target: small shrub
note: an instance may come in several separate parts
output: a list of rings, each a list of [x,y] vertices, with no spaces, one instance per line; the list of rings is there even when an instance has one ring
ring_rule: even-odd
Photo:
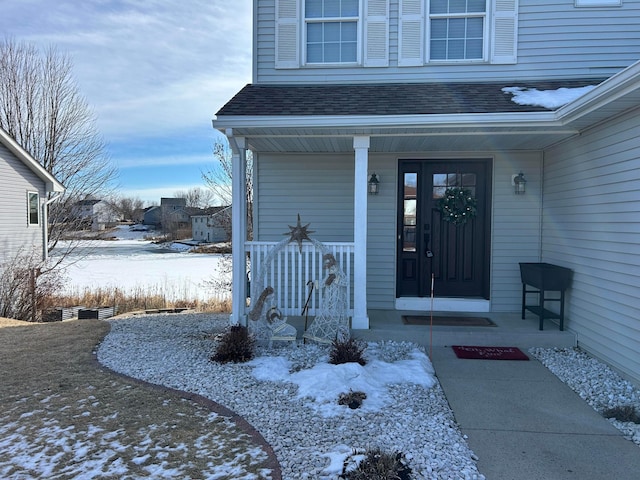
[[[358,363],[363,366],[366,365],[366,361],[363,356],[366,347],[365,343],[351,337],[346,340],[341,340],[335,339],[332,343],[331,350],[329,356],[329,363],[337,365],[340,364],[353,362]]]
[[[338,402],[339,405],[347,405],[351,409],[355,409],[359,408],[362,404],[363,400],[366,399],[366,393],[357,391],[351,391],[347,393],[342,393],[339,395]]]
[[[640,424],[640,415],[634,406],[630,405],[623,406],[618,406],[608,409],[603,412],[603,416],[606,418],[613,418],[621,422],[631,422],[636,424]]]
[[[231,326],[223,335],[218,344],[215,353],[211,358],[212,361],[223,363],[231,362],[236,363],[246,362],[253,358],[254,350],[254,339],[249,335],[248,328],[244,326]]]
[[[355,468],[349,468],[347,464],[343,469],[343,473],[339,478],[343,480],[412,480],[412,472],[403,453],[399,452],[395,453],[388,453],[382,452],[378,447],[365,452],[364,457]]]

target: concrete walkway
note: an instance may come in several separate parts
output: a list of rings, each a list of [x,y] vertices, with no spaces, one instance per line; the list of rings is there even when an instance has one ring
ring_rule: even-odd
[[[432,360],[436,373],[463,433],[468,436],[468,444],[479,458],[478,469],[489,480],[525,479],[530,480],[598,480],[605,479],[628,480],[640,478],[640,448],[626,438],[616,429],[523,348],[531,361],[503,361],[458,359],[451,348],[442,346],[432,348]]]

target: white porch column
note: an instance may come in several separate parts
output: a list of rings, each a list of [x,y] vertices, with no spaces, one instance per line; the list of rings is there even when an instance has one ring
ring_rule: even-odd
[[[246,173],[246,142],[244,137],[234,137],[232,131],[228,129],[226,133],[232,152],[232,311],[229,322],[233,325],[246,325],[246,300],[247,294],[246,290],[247,278],[245,244],[247,238],[246,185],[245,179]]]
[[[370,144],[370,136],[356,136],[353,143],[355,154],[354,199],[354,304],[354,314],[352,320],[352,329],[369,329],[369,320],[367,312],[367,228],[368,219],[367,210],[368,152]]]

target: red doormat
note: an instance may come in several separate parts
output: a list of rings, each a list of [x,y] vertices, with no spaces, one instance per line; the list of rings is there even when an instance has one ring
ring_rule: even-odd
[[[458,358],[469,359],[507,360],[529,360],[528,356],[516,347],[496,347],[474,346],[452,346],[455,353]]]

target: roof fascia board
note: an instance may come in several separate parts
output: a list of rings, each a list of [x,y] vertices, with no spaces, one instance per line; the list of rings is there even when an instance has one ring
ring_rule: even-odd
[[[396,128],[419,127],[437,127],[441,128],[454,127],[512,127],[516,125],[520,127],[528,126],[535,127],[559,125],[555,111],[542,112],[508,113],[472,114],[425,115],[371,116],[367,115],[357,116],[249,116],[226,116],[214,119],[213,124],[216,129],[223,131],[228,128],[332,128],[340,127],[363,128]]]
[[[565,125],[601,108],[608,105],[612,102],[640,89],[640,61],[639,61],[606,80],[584,95],[558,109],[556,113],[558,120]]]
[[[4,129],[0,128],[0,141],[19,159],[41,179],[45,182],[47,192],[65,192],[65,187],[59,182],[40,164],[9,135]]]

